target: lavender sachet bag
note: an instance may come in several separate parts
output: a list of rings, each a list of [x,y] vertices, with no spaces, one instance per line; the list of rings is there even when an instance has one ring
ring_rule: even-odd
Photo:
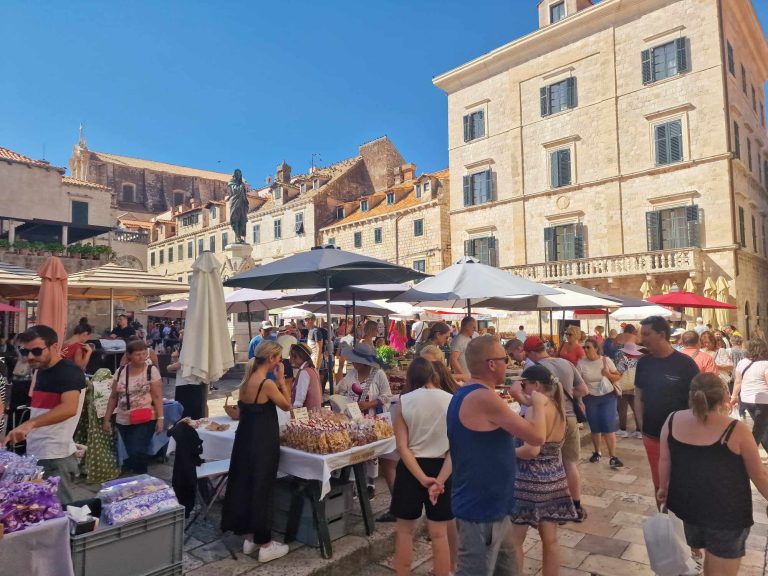
[[[32,525],[48,520],[65,516],[57,494],[59,479],[55,477],[39,482],[20,482],[0,486],[0,521],[6,533],[10,533],[22,530]]]
[[[178,502],[172,489],[166,487],[166,489],[107,504],[102,511],[102,516],[105,522],[110,525],[137,520],[179,506]]]

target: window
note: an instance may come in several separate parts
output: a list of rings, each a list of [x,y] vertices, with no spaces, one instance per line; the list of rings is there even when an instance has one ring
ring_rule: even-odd
[[[747,94],[747,74],[744,65],[741,65],[742,88],[744,94]]]
[[[474,257],[483,264],[494,266],[498,266],[497,249],[497,239],[492,236],[472,239],[465,241],[464,251],[466,256]]]
[[[277,200],[281,200],[282,198],[282,186],[276,186],[274,189],[274,199]]]
[[[576,80],[575,76],[554,84],[540,88],[541,116],[543,117],[576,107],[577,105]]]
[[[184,203],[185,197],[185,193],[183,192],[174,192],[173,195],[173,202],[174,206],[182,206]]]
[[[180,276],[176,278],[178,283],[183,283],[183,278],[184,277]]]
[[[338,206],[336,209],[336,219],[340,220],[344,218],[345,216],[345,210],[344,206]]]
[[[428,180],[423,183],[423,190],[425,194],[430,192],[430,183]]]
[[[424,232],[424,223],[423,219],[416,219],[418,220],[414,220],[414,236],[423,236]]]
[[[421,273],[425,273],[426,271],[426,260],[422,259],[418,260],[413,261],[412,268],[414,270]]]
[[[377,244],[381,244],[382,242],[382,228],[379,227],[374,229],[374,243]]]
[[[259,244],[260,242],[260,224],[255,224],[253,227],[252,236],[254,245],[255,244]]]
[[[360,211],[363,212],[367,212],[369,208],[369,205],[368,200],[362,200],[360,203]]]
[[[360,232],[355,232],[354,235],[354,247],[357,248],[361,248],[362,246],[362,233]]]
[[[295,213],[295,234],[297,235],[304,234],[304,216],[303,212]]]
[[[185,227],[195,225],[199,222],[199,212],[194,212],[196,213],[186,215],[182,217],[182,227]]]
[[[728,69],[730,73],[734,76],[736,76],[735,67],[734,53],[732,45],[727,41],[727,51]]]
[[[756,253],[758,252],[757,243],[757,231],[756,220],[754,215],[752,215],[751,218],[751,225],[753,249]]]
[[[273,223],[273,227],[274,237],[275,240],[278,240],[282,238],[282,224],[281,219],[275,219]]]
[[[757,111],[757,104],[756,91],[754,85],[751,86],[752,102],[753,109],[756,113]]]
[[[468,142],[485,136],[484,110],[480,110],[475,112],[468,114],[463,117],[464,135],[464,142]]]
[[[218,212],[217,207],[216,205],[212,205],[209,210],[211,219],[217,219],[218,217]]]
[[[190,242],[187,242],[187,258],[189,259],[193,259],[194,257],[194,245],[192,241],[188,241]]]
[[[156,265],[156,256],[154,251],[152,252],[150,252],[150,265],[151,267],[155,267]]]
[[[223,250],[228,244],[228,233],[224,232],[226,233],[222,233],[221,238],[221,244]]]
[[[327,241],[327,245],[331,246],[335,246],[336,245],[336,241],[335,237],[329,237]]]
[[[163,249],[161,249],[158,251],[159,259],[159,264],[162,265],[164,264],[164,255],[165,253]]]
[[[183,245],[179,244],[178,246],[177,244],[177,260],[181,261],[184,257]]]
[[[187,274],[186,282],[187,284],[191,284],[192,274]]]
[[[415,192],[416,198],[421,198],[422,192],[422,188],[420,184],[416,184],[415,188]]]
[[[734,139],[733,156],[737,159],[741,157],[740,150],[741,152],[740,143],[740,129],[738,123],[734,121]]]
[[[655,134],[656,156],[656,165],[659,166],[683,161],[682,120],[675,120],[667,123],[656,125],[654,130]]]
[[[676,208],[668,209],[646,213],[648,251],[665,250],[692,247],[698,247],[700,243],[700,226],[699,209],[697,205],[693,205]]]
[[[752,155],[752,148],[751,141],[748,137],[746,140],[747,146],[747,153],[748,167],[751,173],[752,170],[753,172]]]
[[[571,149],[561,149],[550,153],[550,164],[551,188],[567,186],[572,183],[571,170]]]
[[[642,69],[643,83],[647,84],[680,74],[688,71],[688,63],[687,40],[684,36],[666,44],[642,52]]]
[[[564,1],[556,3],[550,6],[550,23],[553,24],[565,18],[566,14],[565,3]]]
[[[123,183],[121,189],[121,197],[123,202],[132,203],[136,203],[135,185],[130,183]]]
[[[739,232],[740,236],[739,237],[740,243],[742,247],[746,247],[745,219],[745,212],[743,207],[739,207],[738,211],[739,219]]]
[[[768,160],[764,160],[763,163],[763,172],[764,186],[765,184],[767,188],[768,186]]]
[[[198,256],[203,253],[204,249],[204,241],[201,237],[197,242],[198,246],[197,245],[198,252]]]
[[[313,189],[317,190],[320,186],[320,182],[319,179],[315,178],[317,179],[313,179]]]
[[[463,176],[464,206],[469,206],[487,203],[493,201],[493,192],[492,173],[490,169],[485,171]]]
[[[71,220],[72,224],[81,225],[88,225],[88,221],[89,215],[88,216],[89,206],[87,202],[76,201],[72,201],[72,213]]]
[[[544,240],[546,261],[556,261],[580,259],[585,257],[584,244],[584,229],[583,224],[579,223],[549,227],[544,229]]]
[[[216,240],[215,236],[210,236],[209,239],[209,249],[212,253],[216,251]]]
[[[168,262],[170,263],[174,261],[174,252],[173,247],[170,247],[167,249],[168,253]]]
[[[389,205],[393,205],[395,202],[395,195],[393,192],[389,192],[386,196],[387,204]]]
[[[301,195],[302,194],[306,193],[307,188],[306,183],[307,182],[301,182],[299,185]]]

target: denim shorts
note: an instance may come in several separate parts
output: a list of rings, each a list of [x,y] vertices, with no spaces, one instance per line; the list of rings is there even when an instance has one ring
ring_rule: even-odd
[[[737,559],[745,556],[745,544],[750,531],[750,527],[742,529],[715,529],[698,526],[684,522],[684,528],[687,542],[689,547],[703,549],[717,557],[725,559]]]
[[[618,419],[617,402],[618,398],[613,392],[602,396],[587,395],[583,399],[585,405],[587,418],[591,433],[612,433],[617,431],[618,427]]]

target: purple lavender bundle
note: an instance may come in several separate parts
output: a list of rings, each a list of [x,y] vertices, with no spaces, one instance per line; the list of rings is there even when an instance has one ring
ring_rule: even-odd
[[[12,462],[18,461],[19,456],[13,452],[9,451],[0,450],[0,479],[1,479],[5,470],[8,465]]]
[[[172,489],[166,487],[166,489],[107,504],[102,511],[102,515],[105,522],[110,525],[137,520],[151,515],[171,509],[180,505],[179,504]]]
[[[64,513],[57,496],[59,478],[50,478],[41,482],[23,482],[0,485],[0,522],[7,533],[19,531],[38,523],[55,518],[63,517]]]

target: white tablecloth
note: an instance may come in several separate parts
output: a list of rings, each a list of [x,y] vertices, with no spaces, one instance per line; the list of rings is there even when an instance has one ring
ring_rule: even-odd
[[[395,438],[389,438],[359,447],[355,447],[343,452],[325,455],[309,453],[287,447],[281,447],[280,454],[279,472],[307,480],[317,480],[322,482],[321,499],[331,490],[330,480],[332,472],[350,465],[366,461],[395,450]],[[230,458],[238,423],[225,416],[214,418],[215,422],[230,424],[230,428],[223,432],[214,432],[202,428],[198,430],[198,434],[203,442],[203,451],[202,458],[206,460],[221,460]]]
[[[74,572],[71,556],[68,519],[64,517],[46,521],[21,531],[6,535],[0,542],[0,574],[6,575],[43,576],[73,576]]]

